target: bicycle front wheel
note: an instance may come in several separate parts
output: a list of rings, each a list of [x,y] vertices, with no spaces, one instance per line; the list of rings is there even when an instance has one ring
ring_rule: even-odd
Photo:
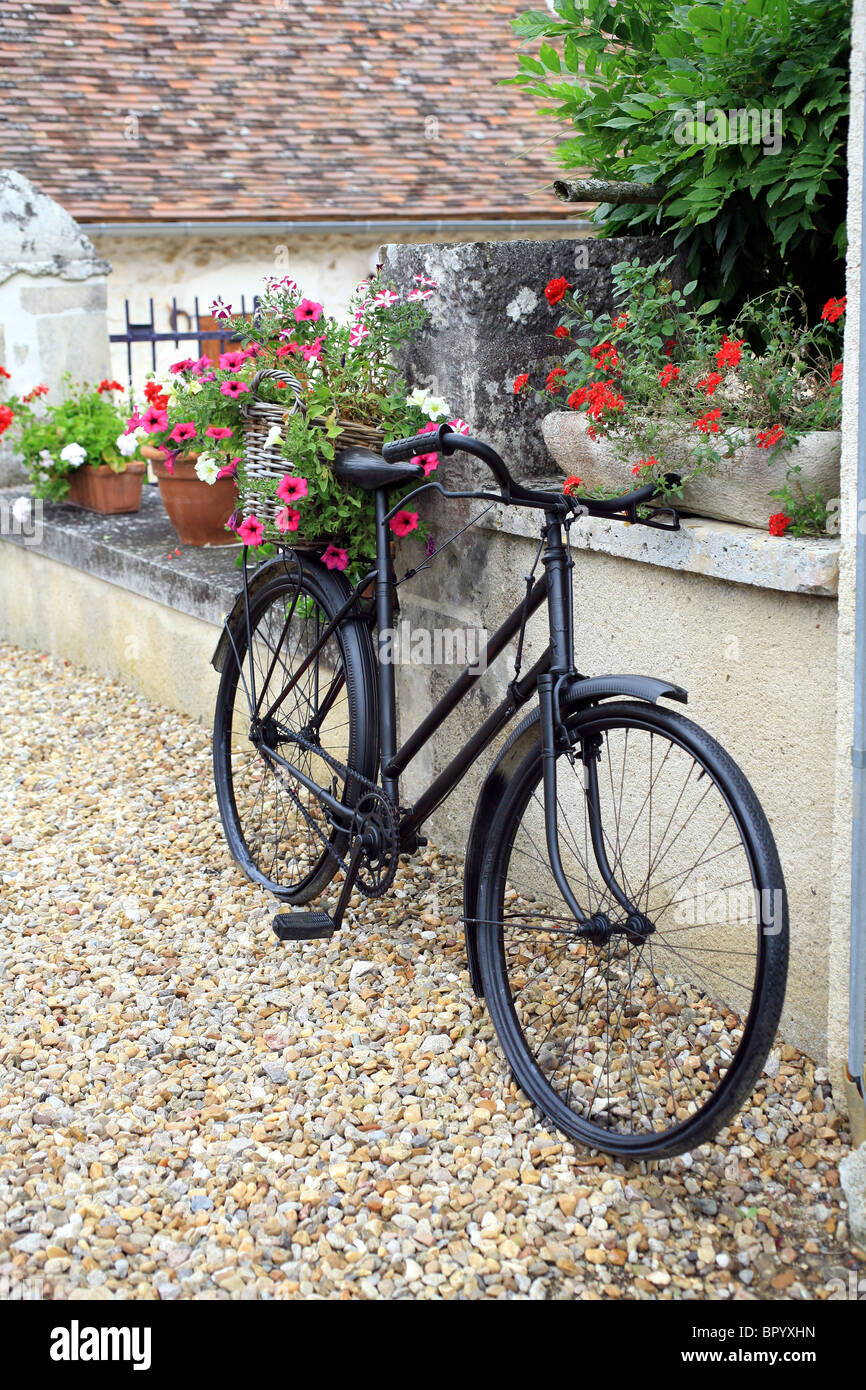
[[[566,1135],[602,1151],[634,1159],[671,1157],[710,1139],[744,1102],[761,1071],[781,1017],[787,968],[788,936],[786,893],[772,833],[751,786],[731,758],[707,734],[677,713],[643,703],[624,702],[573,711],[565,720],[570,744],[557,758],[557,834],[568,886],[594,927],[581,927],[553,879],[546,843],[540,738],[513,774],[495,816],[481,873],[477,908],[479,965],[485,997],[504,1051],[520,1087]],[[596,788],[604,867],[593,849],[590,782]]]
[[[245,622],[239,623],[222,673],[215,710],[213,745],[215,783],[220,813],[229,849],[250,879],[285,900],[300,904],[317,897],[335,876],[348,838],[326,815],[323,803],[268,754],[274,752],[347,805],[354,805],[360,793],[360,778],[375,779],[378,751],[374,674],[368,634],[358,616],[351,614],[319,648],[320,639],[351,593],[344,579],[301,554],[297,561],[274,567],[274,575],[250,596],[249,639]]]

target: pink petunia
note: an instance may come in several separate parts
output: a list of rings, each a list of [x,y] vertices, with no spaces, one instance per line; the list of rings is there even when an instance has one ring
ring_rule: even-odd
[[[389,308],[395,304],[399,297],[393,290],[385,289],[376,293],[373,297],[372,305],[374,309]]]
[[[407,302],[423,301],[431,297],[434,290],[425,290],[417,287],[407,293],[406,298]]]
[[[173,476],[175,468],[175,464],[180,452],[179,450],[166,450],[164,455],[163,464],[169,474]]]
[[[140,426],[142,422],[141,416],[137,411],[133,411],[132,415],[127,419],[123,434],[128,434]]]
[[[300,351],[299,344],[295,342],[289,342],[276,349],[275,357],[281,357],[297,354]]]
[[[362,324],[358,323],[350,329],[349,342],[351,346],[358,346],[369,334],[370,330]]]
[[[183,422],[177,424],[171,432],[169,438],[180,444],[188,441],[196,437],[197,431],[194,422]]]
[[[142,427],[149,433],[154,433],[167,429],[167,411],[163,410],[158,410],[151,405],[142,417],[140,422]]]
[[[431,278],[423,274],[417,274],[413,276],[413,281],[417,284],[423,286],[428,286],[434,288],[434,289],[438,287],[438,282]]]
[[[264,526],[253,514],[244,520],[242,524],[237,528],[237,533],[245,545],[255,548],[259,547],[264,539]]]
[[[452,431],[467,435],[469,434],[469,426],[467,422],[461,419],[456,419],[448,422],[449,427]]]
[[[231,304],[225,304],[219,295],[213,302],[210,309],[211,315],[217,319],[223,319],[228,318],[231,314],[232,308]]]
[[[242,393],[249,391],[249,386],[243,382],[235,379],[231,379],[220,383],[220,393],[233,399],[237,399]]]
[[[288,502],[298,501],[308,495],[308,479],[291,474],[286,474],[281,480],[277,490],[277,496],[282,500]]]
[[[411,458],[410,462],[414,464],[418,464],[423,465],[425,476],[427,476],[438,467],[439,459],[438,454],[433,452],[421,455],[416,455]]]
[[[276,524],[279,530],[283,533],[297,531],[301,515],[298,510],[286,507],[276,514]]]
[[[330,544],[322,555],[322,562],[327,569],[343,571],[347,568],[349,558],[346,550]]]
[[[232,429],[225,427],[219,427],[211,425],[207,427],[205,432],[208,437],[215,439],[226,439],[232,437],[233,432]]]
[[[317,322],[323,311],[323,306],[319,303],[304,298],[294,310],[294,315],[296,322]]]
[[[239,458],[235,456],[230,463],[222,466],[217,473],[216,478],[218,480],[225,477],[235,477],[237,473]]]
[[[303,361],[320,360],[321,356],[322,345],[325,340],[323,335],[316,338],[312,344],[304,346],[302,350]]]
[[[241,350],[224,352],[219,355],[219,368],[229,370],[239,370],[247,358],[247,354]]]
[[[410,512],[405,510],[400,510],[390,521],[390,527],[399,537],[404,537],[416,529],[417,529],[419,521],[419,514]]]
[[[176,374],[194,367],[194,360],[188,357],[171,365],[168,370],[173,374]]]

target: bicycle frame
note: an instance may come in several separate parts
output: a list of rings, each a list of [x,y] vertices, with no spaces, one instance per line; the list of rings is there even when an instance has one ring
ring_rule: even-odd
[[[270,719],[356,603],[362,588],[375,584],[374,613],[378,636],[378,705],[381,785],[395,806],[400,806],[400,776],[411,762],[533,614],[547,600],[550,644],[522,678],[511,681],[506,696],[414,803],[400,812],[399,822],[401,849],[410,853],[422,842],[418,834],[421,826],[458,785],[471,766],[536,691],[539,696],[545,764],[545,819],[552,870],[579,923],[587,918],[571,892],[561,864],[555,815],[557,730],[559,725],[558,694],[562,682],[579,676],[574,667],[572,593],[569,573],[574,567],[563,542],[563,524],[568,510],[557,500],[545,513],[542,561],[545,571],[488,642],[483,661],[467,666],[401,746],[397,747],[396,680],[394,664],[387,658],[388,634],[393,630],[395,578],[391,553],[386,492],[381,490],[375,493],[377,562],[326,627],[278,698],[261,717]],[[325,805],[336,823],[347,830],[353,810],[272,749],[264,754],[286,771]]]

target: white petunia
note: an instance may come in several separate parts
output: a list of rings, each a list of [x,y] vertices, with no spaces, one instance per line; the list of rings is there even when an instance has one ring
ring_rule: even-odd
[[[422,412],[425,411],[428,394],[425,388],[415,387],[406,400],[407,404],[418,407]]]
[[[60,456],[61,460],[68,463],[74,468],[80,467],[84,462],[87,456],[86,450],[79,443],[70,443],[61,450]]]
[[[116,440],[116,446],[120,454],[125,458],[130,458],[137,452],[138,446],[138,442],[134,435],[120,434]]]
[[[132,433],[133,437],[137,440],[139,444],[146,442],[149,438],[149,431],[142,426],[138,426]]]
[[[186,390],[188,394],[198,394],[202,389],[202,383],[197,379],[191,379],[186,384]]]
[[[218,460],[213,456],[203,452],[195,463],[195,471],[200,480],[212,486],[215,482],[220,466]]]
[[[13,503],[11,509],[11,513],[14,520],[20,524],[24,524],[30,521],[31,517],[31,498],[23,496],[16,499]]]
[[[443,398],[431,396],[427,398],[424,408],[431,420],[437,420],[442,418],[450,413],[450,409]]]
[[[273,425],[270,429],[266,438],[264,447],[269,448],[278,443],[283,442],[283,438],[280,425]]]

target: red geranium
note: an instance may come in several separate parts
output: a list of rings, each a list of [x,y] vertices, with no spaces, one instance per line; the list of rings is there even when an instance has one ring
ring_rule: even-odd
[[[693,421],[694,426],[703,433],[714,433],[719,432],[719,419],[721,415],[721,408],[708,411],[702,416]]]
[[[614,369],[618,366],[619,357],[616,349],[611,342],[606,341],[589,350],[597,370]]]
[[[783,536],[788,528],[791,524],[791,518],[783,512],[780,512],[770,516],[768,525],[769,533],[774,536]]]
[[[831,384],[836,384],[842,381],[843,377],[843,362],[840,362],[834,366],[831,373]]]
[[[680,375],[680,368],[672,363],[668,363],[659,375],[659,380],[663,388],[667,387]]]
[[[560,324],[554,331],[554,336],[559,339],[566,339],[570,336],[568,328]]]
[[[546,380],[545,388],[549,393],[554,394],[561,390],[564,384],[562,379],[567,375],[565,367],[555,367],[549,374]]]
[[[785,429],[779,424],[766,431],[759,431],[757,436],[758,446],[760,448],[770,449],[778,443],[785,435]]]
[[[529,381],[529,373],[524,373],[519,375],[514,379],[513,386],[513,390],[514,394],[518,394],[527,384]]]
[[[563,493],[567,495],[571,495],[576,487],[581,486],[582,480],[579,476],[572,475],[566,479],[563,488]]]
[[[14,413],[7,405],[0,405],[0,436],[9,428],[14,418]]]
[[[824,306],[821,313],[821,318],[830,322],[831,324],[836,322],[846,311],[847,305],[847,295],[840,298],[832,298],[827,301]]]
[[[736,341],[729,339],[727,335],[723,335],[722,345],[716,354],[716,360],[719,367],[736,367],[740,362],[742,355],[743,340]]]
[[[710,372],[706,377],[697,382],[697,389],[704,390],[707,396],[711,396],[723,379],[723,375],[718,372]]]
[[[117,390],[122,392],[125,388],[121,383],[115,380],[106,379],[101,380],[97,388],[97,392],[101,394],[107,391],[113,391]]]

